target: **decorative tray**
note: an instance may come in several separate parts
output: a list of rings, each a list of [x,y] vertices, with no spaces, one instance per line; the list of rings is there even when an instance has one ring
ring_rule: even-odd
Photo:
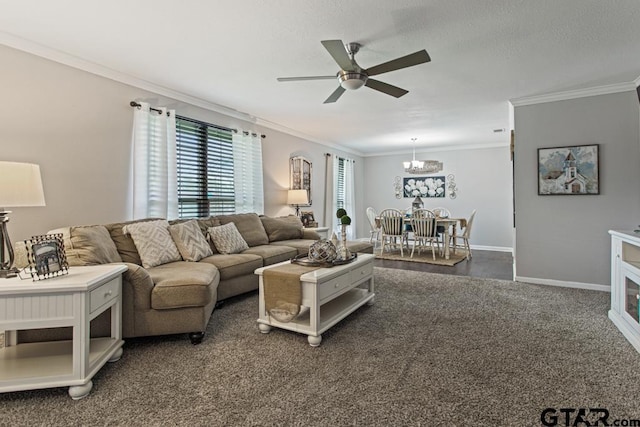
[[[291,263],[299,264],[305,266],[330,267],[351,263],[353,261],[357,258],[357,253],[353,253],[349,259],[343,260],[335,260],[331,262],[326,262],[314,261],[309,259],[307,254],[298,255],[291,259]]]

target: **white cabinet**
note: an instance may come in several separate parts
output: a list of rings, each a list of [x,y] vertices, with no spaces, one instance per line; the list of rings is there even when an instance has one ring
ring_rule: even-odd
[[[92,377],[108,361],[117,361],[122,354],[121,323],[121,301],[122,273],[128,268],[120,263],[87,267],[70,267],[69,274],[40,281],[22,280],[18,278],[0,279],[0,330],[13,331],[32,329],[63,327],[72,327],[74,339],[65,341],[43,342],[16,344],[10,339],[8,345],[0,350],[0,392],[5,392],[53,387],[70,386],[69,395],[74,399],[85,397],[92,389]],[[90,321],[111,308],[111,333],[109,337],[90,338]],[[15,331],[8,334],[15,337]]]
[[[631,231],[618,231],[610,230],[611,238],[611,309],[608,316],[630,343],[640,352],[640,235]]]

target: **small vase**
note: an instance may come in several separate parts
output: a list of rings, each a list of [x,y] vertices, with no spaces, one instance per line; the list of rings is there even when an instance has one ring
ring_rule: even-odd
[[[342,238],[338,246],[338,259],[343,260],[348,260],[351,258],[351,254],[347,246],[346,233],[346,228],[347,226],[343,224],[341,227],[341,238]]]

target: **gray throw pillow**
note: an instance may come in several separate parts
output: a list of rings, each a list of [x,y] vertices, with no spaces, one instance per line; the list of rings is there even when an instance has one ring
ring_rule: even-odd
[[[303,237],[303,226],[301,222],[296,216],[294,221],[287,218],[279,218],[261,217],[261,220],[270,242],[287,240],[300,239]]]
[[[147,222],[139,222],[127,225],[123,227],[123,232],[130,235],[140,256],[143,267],[147,268],[175,261],[181,261],[181,256],[169,232],[169,224],[167,220],[156,220]]]
[[[249,248],[247,243],[242,236],[233,222],[216,227],[212,227],[208,228],[208,233],[212,242],[221,254],[228,254],[239,253]]]
[[[212,251],[196,220],[190,220],[182,223],[177,223],[169,226],[169,231],[182,257],[186,261],[198,261],[206,257],[213,255]]]

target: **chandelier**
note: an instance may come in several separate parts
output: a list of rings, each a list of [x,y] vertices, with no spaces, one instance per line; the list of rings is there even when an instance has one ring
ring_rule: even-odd
[[[413,160],[403,162],[405,172],[412,174],[425,174],[436,173],[442,171],[443,167],[443,163],[441,162],[430,160],[416,160],[415,155],[415,142],[418,138],[411,138],[413,145]]]

